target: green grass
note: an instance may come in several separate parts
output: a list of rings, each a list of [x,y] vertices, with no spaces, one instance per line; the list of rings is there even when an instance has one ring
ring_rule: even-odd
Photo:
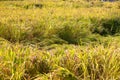
[[[83,0],[76,1],[68,0],[61,0],[57,1],[47,0],[45,1],[41,0],[36,2],[32,1],[25,0],[23,1],[0,1],[0,80],[98,80],[120,80],[120,52],[119,48],[120,42],[119,43],[120,35],[120,1],[112,2],[105,2],[93,1],[87,2]]]

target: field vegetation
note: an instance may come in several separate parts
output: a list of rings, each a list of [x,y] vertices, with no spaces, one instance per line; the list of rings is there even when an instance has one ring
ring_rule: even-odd
[[[0,0],[0,80],[120,80],[120,1],[108,2],[110,1],[103,2],[99,1],[79,0]]]

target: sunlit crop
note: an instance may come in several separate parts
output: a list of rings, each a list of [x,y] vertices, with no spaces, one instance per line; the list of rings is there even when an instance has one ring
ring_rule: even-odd
[[[20,1],[22,0],[11,1],[6,1],[0,0],[0,80],[120,80],[120,44],[119,40],[120,30],[120,1],[110,2],[91,1],[83,0],[33,0],[35,1],[29,0]]]

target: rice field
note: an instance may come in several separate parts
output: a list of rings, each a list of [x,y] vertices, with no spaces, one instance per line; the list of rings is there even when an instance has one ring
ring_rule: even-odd
[[[7,0],[0,0],[0,80],[120,80],[120,22],[120,1],[111,2],[107,2],[78,0],[33,0],[35,1],[29,0],[17,0],[11,1]]]

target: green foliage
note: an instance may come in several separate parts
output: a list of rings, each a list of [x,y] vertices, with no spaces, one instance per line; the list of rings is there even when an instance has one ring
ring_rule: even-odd
[[[99,22],[99,24],[97,24],[98,22],[95,23],[94,26],[95,24],[95,28],[93,32],[94,33],[98,33],[102,35],[112,35],[119,34],[120,32],[120,19],[118,18],[112,18],[110,19],[101,19]],[[96,26],[97,26],[97,27],[96,28]]]
[[[44,6],[41,4],[30,4],[22,6],[26,9],[33,8],[42,8]]]
[[[12,42],[18,42],[24,38],[24,34],[23,29],[22,31],[20,27],[16,27],[11,25],[8,25],[0,23],[0,36]]]

